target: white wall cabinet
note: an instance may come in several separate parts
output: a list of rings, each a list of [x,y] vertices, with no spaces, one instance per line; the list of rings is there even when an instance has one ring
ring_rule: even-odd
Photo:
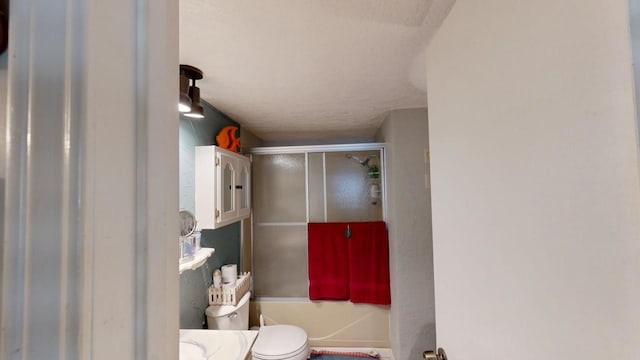
[[[198,229],[215,229],[249,217],[251,205],[250,196],[250,162],[249,158],[216,146],[197,146],[195,154],[195,213]]]

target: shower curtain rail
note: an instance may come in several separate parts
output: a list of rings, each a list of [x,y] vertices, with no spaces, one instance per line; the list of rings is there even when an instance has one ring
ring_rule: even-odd
[[[385,143],[355,143],[351,144],[342,144],[320,145],[294,146],[270,147],[257,147],[248,149],[249,154],[263,155],[268,154],[279,154],[302,153],[327,152],[348,151],[360,151],[379,150],[385,147]]]

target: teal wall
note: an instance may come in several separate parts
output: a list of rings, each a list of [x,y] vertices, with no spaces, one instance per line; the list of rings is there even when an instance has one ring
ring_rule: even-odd
[[[205,310],[208,305],[207,294],[207,289],[211,282],[211,272],[225,264],[240,264],[240,246],[241,236],[240,223],[236,223],[214,230],[203,230],[201,240],[202,247],[211,247],[215,249],[213,256],[209,258],[206,264],[194,271],[188,270],[183,272],[180,277],[180,328],[196,329],[204,327]],[[180,208],[188,210],[195,214],[195,146],[215,144],[215,137],[222,128],[229,125],[238,126],[239,124],[232,120],[209,104],[203,102],[205,119],[196,119],[180,116],[179,137],[179,154]]]

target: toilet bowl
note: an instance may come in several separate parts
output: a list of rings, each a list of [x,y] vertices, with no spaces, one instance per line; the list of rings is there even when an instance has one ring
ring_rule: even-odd
[[[310,349],[306,332],[300,327],[289,325],[278,325],[264,326],[264,322],[261,316],[261,326],[252,348],[252,360],[305,360],[308,358]],[[209,306],[206,310],[207,324],[209,329],[228,330],[248,330],[249,305],[250,292],[247,292],[236,305],[215,305]]]
[[[300,327],[289,325],[273,325],[269,326],[262,326],[259,331],[257,338],[252,348],[252,360],[305,360],[308,358],[310,349],[306,332]]]

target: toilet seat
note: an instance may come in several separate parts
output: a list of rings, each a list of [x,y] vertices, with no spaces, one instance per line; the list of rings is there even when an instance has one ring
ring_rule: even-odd
[[[296,326],[288,325],[273,325],[271,326],[264,326],[260,328],[257,338],[252,349],[252,358],[255,360],[290,360],[306,359],[309,351],[309,346],[306,332],[302,329]]]

